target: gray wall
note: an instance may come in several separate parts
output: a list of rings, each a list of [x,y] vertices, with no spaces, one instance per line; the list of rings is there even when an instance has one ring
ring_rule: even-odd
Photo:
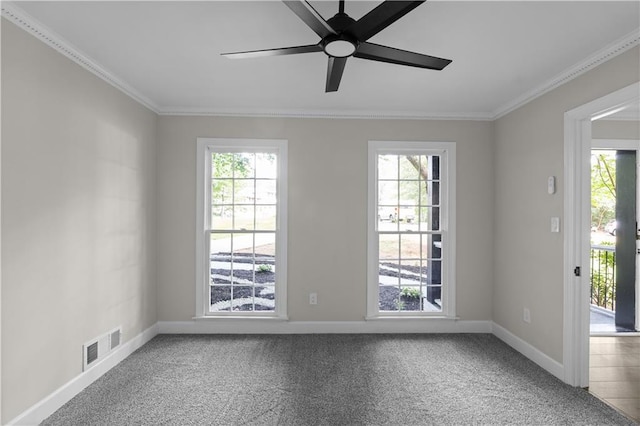
[[[124,342],[156,323],[156,211],[156,115],[7,21],[2,21],[2,390],[3,425],[79,374],[82,368],[82,344],[122,324]]]
[[[159,118],[158,193],[158,249],[159,321],[191,320],[195,312],[194,240],[196,163],[196,137],[231,137],[287,139],[289,143],[288,311],[291,321],[363,321],[366,312],[367,188],[367,140],[457,141],[457,313],[463,320],[490,320],[492,308],[493,182],[492,123],[468,121],[426,121],[315,119],[271,119],[192,117],[164,117]],[[307,296],[311,292],[318,292],[319,305],[309,306]]]
[[[554,216],[563,217],[563,176],[564,112],[638,81],[640,76],[639,47],[620,55],[499,119],[495,123],[495,227],[493,320],[500,325],[556,360],[562,363],[563,335],[563,233],[550,234],[550,218]],[[547,195],[547,177],[552,175],[558,178],[558,192],[554,195]],[[531,309],[531,325],[523,321],[523,307]]]
[[[592,139],[625,139],[640,140],[640,121],[622,120],[597,120],[592,123]]]

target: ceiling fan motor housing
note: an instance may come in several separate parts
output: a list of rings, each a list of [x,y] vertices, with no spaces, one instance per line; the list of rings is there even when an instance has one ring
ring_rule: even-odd
[[[358,46],[359,42],[356,37],[344,31],[357,21],[343,13],[338,13],[326,22],[335,30],[336,34],[331,34],[325,37],[321,42],[322,47],[325,53],[331,57],[347,57],[354,54]]]

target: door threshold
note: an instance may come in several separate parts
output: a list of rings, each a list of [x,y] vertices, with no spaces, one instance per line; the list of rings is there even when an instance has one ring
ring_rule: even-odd
[[[636,331],[628,331],[630,332],[622,331],[615,332],[611,331],[613,332],[592,332],[590,333],[590,337],[625,337],[640,336],[640,332]]]

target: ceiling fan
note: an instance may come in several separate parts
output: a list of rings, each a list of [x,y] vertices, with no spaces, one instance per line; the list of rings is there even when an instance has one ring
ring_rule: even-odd
[[[324,52],[328,57],[328,66],[325,92],[334,92],[338,90],[347,59],[351,56],[358,58],[429,69],[441,70],[451,63],[451,60],[426,55],[367,42],[367,40],[387,27],[427,0],[407,1],[386,0],[357,21],[347,15],[344,11],[344,0],[340,0],[338,13],[326,21],[306,0],[282,0],[286,5],[322,39],[318,44],[221,54],[225,57],[237,59],[287,55],[316,52]]]

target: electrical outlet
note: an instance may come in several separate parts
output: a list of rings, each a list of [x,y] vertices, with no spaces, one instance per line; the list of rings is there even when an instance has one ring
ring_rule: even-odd
[[[524,308],[523,313],[523,321],[527,323],[531,323],[531,316],[530,311],[528,308]]]
[[[318,304],[317,303],[317,293],[310,293],[309,296],[309,304],[314,305]]]

